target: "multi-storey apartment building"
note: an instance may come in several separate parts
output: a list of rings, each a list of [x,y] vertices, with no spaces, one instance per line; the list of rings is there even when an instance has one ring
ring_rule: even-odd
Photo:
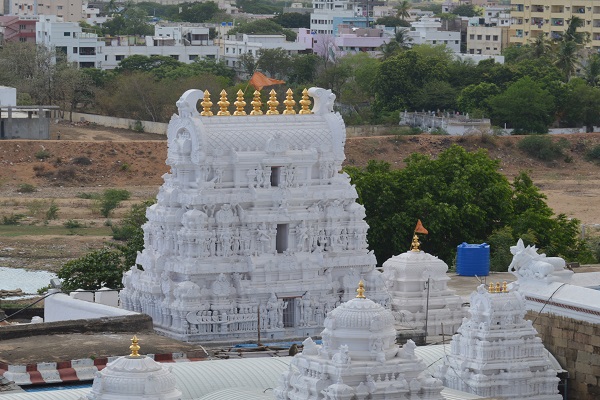
[[[585,45],[600,52],[600,1],[594,0],[511,0],[511,27],[509,37],[510,43],[525,44],[534,39],[541,34],[550,39],[557,39],[566,31],[570,19],[575,16],[580,18],[584,25],[578,30],[590,34],[590,42]]]
[[[18,16],[5,16],[0,16],[0,29],[3,33],[3,42],[26,42],[35,43],[36,27],[37,17],[31,16],[27,17],[27,16],[22,17]]]
[[[56,15],[56,17],[66,22],[78,22],[85,19],[86,17],[83,11],[83,0],[9,0],[10,8],[9,13],[13,15],[26,16],[49,15]]]

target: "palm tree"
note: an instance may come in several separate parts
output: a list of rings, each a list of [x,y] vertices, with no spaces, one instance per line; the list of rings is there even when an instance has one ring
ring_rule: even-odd
[[[565,75],[566,81],[568,82],[573,74],[577,69],[580,64],[578,54],[578,46],[576,42],[572,40],[562,40],[559,44],[556,56],[555,64],[558,68],[562,70]]]
[[[395,37],[388,42],[380,46],[380,50],[382,53],[384,60],[411,46],[409,43],[413,39],[408,35],[409,29],[403,28],[396,31]]]
[[[403,0],[402,2],[395,6],[396,12],[397,10],[397,15],[400,19],[404,20],[410,17],[410,15],[408,11],[410,10],[411,6],[410,2],[407,0]]]
[[[541,33],[533,39],[530,43],[530,54],[535,58],[539,58],[543,57],[548,56],[552,53],[552,46],[550,42],[545,37],[544,33]]]
[[[409,29],[407,28],[396,29],[395,37],[394,40],[398,43],[399,47],[404,48],[410,47],[410,42],[414,39],[408,35]]]
[[[584,27],[584,22],[580,17],[574,16],[569,20],[567,21],[568,25],[567,29],[563,35],[562,40],[574,41],[578,44],[583,44],[589,41],[589,33],[585,32],[577,32],[577,28]]]
[[[593,54],[588,57],[585,63],[584,70],[584,78],[590,86],[595,87],[600,86],[600,54]]]

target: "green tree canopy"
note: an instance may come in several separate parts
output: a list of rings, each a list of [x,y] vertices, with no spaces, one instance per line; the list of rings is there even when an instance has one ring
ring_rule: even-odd
[[[154,27],[148,23],[148,15],[144,9],[133,5],[127,7],[119,14],[113,15],[113,18],[103,24],[103,33],[109,35],[136,35],[141,36],[152,35],[154,32]]]
[[[460,16],[467,17],[472,17],[480,15],[480,10],[477,10],[474,5],[470,4],[463,4],[453,8],[452,13]]]
[[[276,16],[271,19],[275,22],[285,28],[310,28],[310,14],[304,13],[300,13],[293,12],[289,13],[283,13]]]
[[[181,20],[187,22],[198,23],[205,22],[210,20],[216,15],[220,12],[218,5],[212,1],[205,2],[183,3],[181,6],[181,11],[180,16]]]
[[[375,252],[379,265],[391,257],[408,250],[417,219],[421,219],[430,233],[421,237],[422,249],[439,257],[449,264],[453,264],[456,246],[463,242],[480,243],[493,239],[495,243],[501,242],[514,244],[519,237],[523,237],[536,244],[549,255],[589,261],[591,253],[578,238],[578,221],[569,221],[563,214],[555,217],[545,202],[545,197],[525,173],[520,174],[512,185],[499,171],[499,161],[490,159],[484,151],[468,152],[460,146],[454,145],[434,159],[421,154],[413,154],[406,159],[407,164],[404,169],[394,170],[387,163],[371,160],[366,168],[345,167],[359,195],[358,200],[366,208],[366,220],[370,227],[368,234],[369,248]]]
[[[503,126],[506,123],[515,130],[515,133],[544,133],[548,131],[548,127],[554,118],[554,109],[555,99],[548,91],[542,88],[540,84],[534,81],[529,77],[524,77],[519,80],[508,87],[506,91],[488,100],[490,106],[492,110],[492,119],[495,125]]]
[[[489,116],[491,111],[488,101],[490,98],[500,93],[500,88],[492,83],[481,82],[483,83],[470,85],[464,88],[458,97],[457,102],[460,111],[472,113],[478,110]]]
[[[407,21],[396,16],[385,16],[377,19],[375,23],[377,25],[383,25],[387,27],[405,27],[409,28],[411,23]]]
[[[288,29],[284,29],[282,26],[277,23],[272,19],[262,19],[240,24],[228,32],[231,36],[238,33],[253,34],[268,34],[273,35],[278,34],[282,34],[286,36],[286,40],[290,41],[294,41],[296,38],[296,33]]]

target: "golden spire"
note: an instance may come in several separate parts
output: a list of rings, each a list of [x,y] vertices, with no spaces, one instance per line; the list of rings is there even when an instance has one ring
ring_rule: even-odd
[[[283,112],[284,115],[296,114],[296,111],[292,108],[294,107],[296,103],[293,99],[293,92],[289,87],[286,93],[286,100],[283,102],[286,108]]]
[[[412,240],[411,247],[411,251],[414,252],[420,252],[420,243],[418,239],[418,237],[415,232]]]
[[[356,291],[358,293],[356,297],[357,298],[363,299],[367,298],[364,295],[365,290],[364,287],[364,281],[361,279],[359,282],[358,287]]]
[[[493,282],[489,284],[488,291],[490,293],[494,293],[494,284]]]
[[[250,115],[262,115],[263,113],[261,109],[262,104],[261,99],[261,95],[260,91],[256,90],[255,90],[253,94],[254,97],[252,102],[251,103],[253,109],[250,113]]]
[[[305,88],[302,92],[302,99],[298,102],[301,106],[301,111],[300,109],[299,114],[310,114],[313,112],[308,108],[311,104],[311,100],[309,98],[308,94],[308,90]]]
[[[220,108],[220,110],[217,114],[217,116],[227,116],[231,115],[229,111],[228,110],[230,103],[227,98],[227,94],[225,90],[222,90],[220,94],[220,101],[218,102],[217,103]]]
[[[272,89],[269,94],[271,98],[267,102],[269,109],[266,113],[268,115],[276,115],[280,112],[276,109],[279,104],[276,97],[276,93],[274,89]]]
[[[502,291],[506,293],[507,291],[508,293],[507,283],[508,282],[504,281],[503,280]]]
[[[237,95],[237,99],[234,103],[236,110],[233,115],[236,116],[246,115],[246,113],[244,110],[245,105],[246,107],[246,103],[244,100],[244,93],[240,90],[238,90]]]
[[[130,347],[129,347],[131,351],[130,357],[140,357],[140,355],[138,353],[139,349],[140,351],[140,347],[138,344],[139,341],[136,335],[135,334],[131,340],[132,344]]]
[[[497,293],[501,293],[502,292],[500,282],[497,282],[496,284],[496,288],[495,292]]]
[[[201,103],[202,108],[203,106],[203,111],[199,114],[202,116],[213,116],[213,112],[211,110],[213,103],[212,103],[210,98],[210,94],[208,90],[204,90],[204,97],[202,102]]]

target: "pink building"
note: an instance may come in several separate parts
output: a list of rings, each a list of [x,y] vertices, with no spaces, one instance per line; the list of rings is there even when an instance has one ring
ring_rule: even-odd
[[[26,42],[35,43],[36,39],[36,24],[38,17],[5,16],[0,16],[0,27],[4,28],[4,42]]]

